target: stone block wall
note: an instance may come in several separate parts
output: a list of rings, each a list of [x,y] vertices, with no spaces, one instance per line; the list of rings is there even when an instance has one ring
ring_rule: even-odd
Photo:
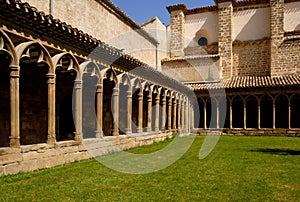
[[[261,41],[239,42],[235,42],[233,46],[233,76],[266,76],[270,74],[270,41],[268,40],[259,40]]]
[[[183,51],[184,43],[184,31],[185,17],[183,11],[179,10],[177,10],[171,12],[171,22],[170,27],[171,27],[170,46],[170,51],[171,57],[182,56],[184,55]]]
[[[232,75],[232,41],[233,33],[232,24],[233,8],[232,1],[227,1],[223,2],[223,1],[218,4],[219,10],[219,17],[218,15],[219,23],[219,52],[221,57],[220,61],[222,72],[222,77],[225,79],[230,78]]]
[[[140,146],[153,144],[154,142],[163,141],[168,137],[172,137],[172,132],[165,133],[136,135],[98,138],[84,139],[83,143],[76,141],[71,141],[59,142],[54,145],[44,143],[40,144],[22,146],[18,149],[8,148],[9,147],[0,148],[0,176],[3,175],[15,174],[21,172],[28,172],[41,169],[49,168],[91,158],[95,156],[99,156],[136,147]]]

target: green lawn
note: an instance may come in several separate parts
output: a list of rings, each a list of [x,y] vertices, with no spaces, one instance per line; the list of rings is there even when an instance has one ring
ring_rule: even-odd
[[[288,137],[233,137],[227,136],[221,138],[213,152],[203,160],[199,160],[198,156],[204,137],[197,137],[188,152],[178,161],[166,169],[151,174],[135,175],[119,173],[109,169],[94,160],[90,160],[50,169],[24,174],[0,177],[0,201],[206,201],[300,201],[300,138]],[[133,153],[143,153],[157,150],[170,142],[164,142],[132,150]]]

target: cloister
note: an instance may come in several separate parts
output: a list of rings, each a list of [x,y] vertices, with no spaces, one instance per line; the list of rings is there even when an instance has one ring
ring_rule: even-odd
[[[136,74],[124,71],[121,67],[105,66],[91,60],[78,59],[68,52],[50,50],[37,41],[27,41],[15,45],[5,31],[1,30],[1,66],[0,70],[1,80],[1,109],[0,113],[1,127],[1,133],[0,146],[20,147],[20,145],[26,145],[42,143],[54,144],[58,141],[74,140],[79,141],[83,138],[96,138],[107,136],[129,135],[133,133],[149,133],[163,131],[188,132],[188,114],[189,102],[187,94],[177,90],[181,88],[188,90],[188,88],[173,81],[170,88],[162,83],[154,81],[158,74],[164,81],[171,80],[162,74],[144,66],[137,67]]]

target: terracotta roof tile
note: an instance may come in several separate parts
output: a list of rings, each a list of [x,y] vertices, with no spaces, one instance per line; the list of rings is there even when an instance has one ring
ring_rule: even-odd
[[[218,82],[212,82],[190,83],[185,84],[191,87],[196,91],[220,89],[224,88],[225,89],[233,89],[254,88],[265,88],[269,87],[272,88],[281,87],[296,86],[300,86],[300,75],[298,74],[290,74],[292,75],[287,75],[274,77],[268,76],[242,76],[234,77],[230,79],[222,80]]]

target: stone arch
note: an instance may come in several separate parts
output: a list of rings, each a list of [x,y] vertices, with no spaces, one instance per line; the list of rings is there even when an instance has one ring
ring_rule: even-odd
[[[232,127],[235,128],[244,128],[244,101],[243,97],[237,95],[232,98]]]
[[[259,100],[257,96],[253,95],[248,95],[245,100],[246,106],[246,128],[258,128],[258,114]]]
[[[263,128],[273,128],[273,98],[271,95],[267,94],[261,96],[259,100],[260,104],[260,127]]]
[[[17,57],[18,59],[17,63],[20,65],[20,113],[20,142],[24,145],[49,142],[47,143],[54,143],[55,141],[55,79],[54,68],[50,54],[43,45],[36,41],[20,43],[16,48]],[[40,123],[38,124],[32,124],[34,123]]]
[[[131,117],[132,111],[132,89],[131,80],[128,74],[124,73],[119,75],[118,74],[119,88],[119,133],[122,134],[127,134],[131,133],[131,125],[132,115]]]
[[[283,94],[278,94],[277,96],[276,94],[274,101],[275,99],[275,127],[278,128],[288,128],[289,126],[289,100],[287,95]]]
[[[291,128],[300,128],[300,115],[299,117],[300,111],[300,104],[299,106],[300,100],[300,94],[296,93],[298,94],[293,94],[290,98],[291,120]]]
[[[217,113],[217,107],[218,103],[215,97],[209,97],[205,100],[206,110],[206,127],[209,128],[217,128],[217,118],[218,120]]]
[[[80,69],[82,80],[82,88],[81,92],[82,96],[82,107],[80,112],[82,119],[82,126],[81,130],[83,139],[90,138],[95,138],[97,129],[101,123],[102,118],[102,114],[101,110],[102,106],[102,96],[96,96],[102,93],[102,79],[100,70],[97,64],[91,61],[86,61],[80,64]],[[100,107],[100,113],[98,110]],[[97,118],[97,113],[99,115]],[[97,122],[98,119],[99,125]]]
[[[79,123],[81,115],[79,113],[81,107],[80,102],[81,104],[81,76],[80,67],[75,57],[69,53],[65,52],[56,55],[52,58],[56,76],[56,103],[56,141],[73,140],[78,140],[78,129],[80,129]]]
[[[6,147],[10,146],[10,136],[12,135],[19,136],[19,120],[18,116],[19,110],[19,103],[17,85],[10,85],[11,81],[15,82],[14,83],[18,82],[18,78],[13,76],[19,75],[19,68],[17,65],[17,57],[15,48],[11,40],[1,28],[0,30],[0,96],[1,101],[0,104],[0,126],[1,130],[0,133],[0,147]],[[15,137],[17,140],[18,142],[18,137]]]

